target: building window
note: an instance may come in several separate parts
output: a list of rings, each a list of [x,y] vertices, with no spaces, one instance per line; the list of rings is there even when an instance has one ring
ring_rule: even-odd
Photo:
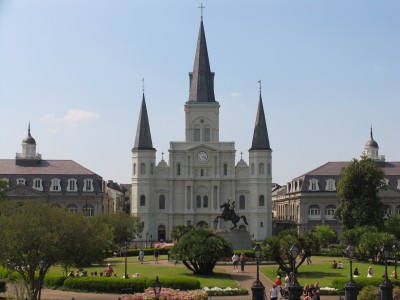
[[[186,223],[187,226],[190,226],[192,224],[191,221],[192,220],[187,220]]]
[[[140,168],[140,173],[141,175],[145,175],[146,173],[146,164],[145,163],[141,163]]]
[[[177,175],[180,176],[181,174],[181,165],[179,162],[177,165]]]
[[[201,196],[198,195],[196,199],[196,208],[201,208]]]
[[[385,214],[387,217],[391,217],[392,215],[392,210],[391,206],[386,205],[384,206]]]
[[[141,195],[140,198],[140,206],[146,206],[146,202],[145,195]]]
[[[314,220],[318,220],[321,219],[321,214],[320,207],[317,205],[311,205],[309,208],[308,215],[308,219]]]
[[[397,182],[397,189],[400,189],[400,179],[398,179]]]
[[[208,196],[204,196],[203,199],[203,208],[208,208]]]
[[[43,179],[35,178],[33,181],[33,188],[40,191],[43,191],[42,180]]]
[[[86,179],[85,178],[84,183],[83,191],[90,192],[94,191],[93,182],[93,180],[91,179]]]
[[[16,178],[16,184],[18,184],[25,185],[26,179],[22,178],[18,178],[17,180]]]
[[[164,195],[160,195],[159,198],[159,209],[165,209],[165,197]]]
[[[67,209],[69,212],[73,212],[73,213],[78,211],[78,209],[77,205],[73,204],[69,204],[68,206],[67,204]]]
[[[224,163],[223,168],[223,172],[224,176],[227,176],[228,174],[228,168],[227,163]]]
[[[50,190],[53,191],[59,191],[61,190],[61,186],[60,184],[61,180],[56,178],[55,179],[51,179],[51,185]]]
[[[271,175],[271,165],[272,164],[268,163],[268,175]]]
[[[204,175],[204,169],[201,169],[200,173],[202,178]]]
[[[260,195],[259,198],[259,206],[265,206],[265,202],[264,195]]]
[[[397,206],[396,210],[397,214],[400,214],[400,206]]]
[[[332,205],[328,205],[327,207],[326,205],[325,212],[325,219],[330,220],[334,219],[335,208],[336,207]]]
[[[200,142],[200,128],[195,128],[194,131],[194,141],[196,142]]]
[[[150,167],[150,175],[153,175],[154,173],[154,166],[151,162]]]
[[[245,200],[245,196],[243,195],[242,194],[239,198],[239,208],[240,210],[244,210],[246,209]]]
[[[83,211],[85,216],[94,216],[94,209],[93,205],[89,204],[83,206]]]
[[[254,163],[252,163],[251,166],[251,175],[254,175],[255,169]]]
[[[319,191],[319,189],[318,180],[313,178],[313,179],[310,180],[309,189],[311,191]]]
[[[159,225],[158,227],[158,231],[157,235],[158,241],[163,242],[165,241],[166,237],[166,227],[163,225]]]
[[[336,190],[335,181],[336,180],[329,178],[331,179],[327,179],[326,182],[326,191],[334,191]]]
[[[75,179],[68,179],[67,190],[67,191],[76,192],[78,190],[77,187],[77,180]]]
[[[263,226],[263,222],[260,222],[260,226],[262,229]]]
[[[204,140],[205,142],[209,142],[210,140],[210,128],[204,128]]]
[[[264,174],[264,165],[265,164],[261,163],[259,165],[259,174],[262,174],[260,175]]]
[[[136,175],[136,162],[133,166],[133,174]]]

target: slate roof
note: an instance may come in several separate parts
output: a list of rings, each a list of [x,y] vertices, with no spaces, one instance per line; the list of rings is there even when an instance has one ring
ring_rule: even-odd
[[[269,140],[267,128],[264,111],[261,93],[260,93],[258,106],[255,125],[252,143],[251,149],[249,150],[271,150]]]
[[[135,141],[134,145],[134,149],[143,150],[155,150],[153,147],[149,122],[144,92],[143,94],[141,108],[138,123]]]

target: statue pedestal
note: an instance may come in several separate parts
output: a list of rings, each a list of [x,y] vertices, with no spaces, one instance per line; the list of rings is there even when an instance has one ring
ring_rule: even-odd
[[[221,236],[225,238],[231,242],[233,247],[233,250],[246,250],[251,249],[251,236],[249,232],[244,230],[231,230],[227,229],[229,230],[223,230],[217,231],[217,235]]]

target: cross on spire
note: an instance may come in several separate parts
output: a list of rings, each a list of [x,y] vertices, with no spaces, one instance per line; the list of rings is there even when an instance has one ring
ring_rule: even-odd
[[[258,81],[259,85],[259,91],[261,95],[262,87],[261,79]]]
[[[241,161],[242,159],[243,152],[240,152],[241,157]]]
[[[203,6],[202,2],[201,4],[198,8],[202,9],[201,10],[201,20],[203,20],[203,8],[205,8],[205,6]]]
[[[142,78],[142,89],[144,95],[144,78]]]
[[[164,152],[160,153],[162,154],[162,160],[164,160],[163,156],[164,154]]]

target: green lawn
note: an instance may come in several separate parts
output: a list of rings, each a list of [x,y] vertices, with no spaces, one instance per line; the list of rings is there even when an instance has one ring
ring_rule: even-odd
[[[145,256],[144,264],[138,263],[137,257],[128,257],[128,274],[131,275],[138,272],[141,277],[154,277],[159,276],[160,280],[164,277],[189,277],[198,279],[201,283],[201,287],[219,287],[223,288],[228,287],[238,287],[237,283],[230,274],[225,271],[225,269],[217,266],[214,270],[214,275],[193,275],[186,267],[181,264],[174,265],[173,263],[163,264],[155,264],[153,256]],[[125,271],[125,257],[115,257],[107,259],[105,264],[110,263],[118,277],[122,277]],[[97,271],[99,273],[104,271],[105,265],[101,266],[96,266],[85,268],[89,276],[91,272]],[[49,274],[60,275],[65,275],[65,270],[58,266],[50,269]],[[167,256],[160,256],[159,259],[165,261],[167,260]],[[72,270],[77,271],[73,267]]]
[[[339,277],[345,278],[349,278],[350,274],[350,264],[348,258],[336,257],[312,257],[313,264],[308,265],[304,264],[298,269],[299,273],[297,277],[298,280],[301,285],[308,283],[314,283],[319,282],[321,287],[327,286],[331,286],[332,280]],[[353,271],[357,267],[361,273],[361,278],[366,278],[367,270],[369,266],[372,266],[374,273],[374,278],[380,278],[384,275],[385,269],[384,265],[377,265],[365,262],[360,262],[353,259]],[[277,265],[273,265],[271,266],[264,266],[260,267],[260,270],[264,275],[272,280],[275,280],[277,273]],[[344,269],[331,269],[330,267],[334,259],[338,262],[340,259],[344,264]],[[388,271],[389,275],[394,270],[394,266],[388,266]],[[398,272],[400,272],[399,268]]]

